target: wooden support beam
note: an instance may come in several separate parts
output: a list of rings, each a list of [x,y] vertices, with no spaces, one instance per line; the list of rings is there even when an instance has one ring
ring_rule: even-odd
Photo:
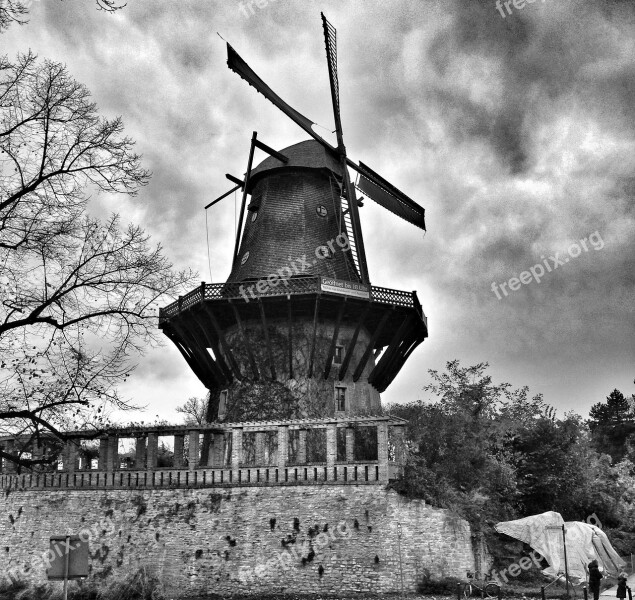
[[[377,379],[381,380],[384,375],[389,372],[394,364],[398,363],[400,356],[402,343],[409,337],[407,332],[412,325],[413,320],[412,315],[406,315],[400,326],[396,330],[386,350],[382,356],[379,362],[375,367],[369,377],[369,383],[374,384]]]
[[[381,334],[389,317],[394,309],[394,307],[389,311],[387,310],[382,317],[375,331],[372,335],[367,347],[356,368],[353,375],[353,381],[356,382],[360,378],[362,373],[373,350],[374,344]]]
[[[252,369],[254,380],[259,380],[260,378],[258,367],[255,358],[250,342],[242,323],[238,309],[231,299],[229,302],[233,310],[236,323],[240,333],[247,352],[248,358]]]
[[[219,349],[219,345],[217,341],[210,333],[208,329],[205,325],[205,317],[204,313],[196,313],[195,323],[198,328],[198,333],[203,339],[203,344],[207,348],[211,348],[214,354],[214,358],[226,379],[231,382],[234,376],[231,368],[227,364],[222,354]]]
[[[293,379],[293,342],[292,344],[293,336],[293,331],[292,308],[292,303],[291,296],[288,296],[287,300],[288,314],[288,349],[289,371],[289,379]]]
[[[340,305],[336,319],[332,339],[326,359],[326,362],[324,372],[324,380],[328,379],[332,363],[333,356],[337,342],[341,320],[346,306],[346,302],[347,298],[345,297],[340,301]]]
[[[178,319],[172,319],[170,325],[179,336],[181,342],[192,358],[192,362],[196,362],[198,368],[195,372],[203,382],[210,379],[219,385],[224,385],[227,381],[219,367],[216,363],[206,351],[204,352],[200,349],[200,345],[193,335],[192,335],[187,327],[178,322]]]
[[[211,376],[202,369],[197,359],[192,354],[190,350],[179,338],[179,336],[173,326],[173,322],[164,325],[163,331],[166,336],[173,342],[189,366],[202,383],[209,389],[213,386],[215,382]]]
[[[270,366],[271,377],[274,382],[276,379],[276,375],[274,358],[265,314],[263,301],[259,297],[258,302],[263,330],[265,339]]]
[[[222,348],[224,354],[227,358],[231,366],[231,369],[235,377],[240,380],[244,379],[237,362],[234,357],[230,347],[226,340],[224,333],[220,327],[216,318],[212,311],[207,304],[204,304],[204,309],[210,321]],[[213,348],[217,358],[222,357],[221,353],[217,352],[217,348]]]
[[[345,351],[345,356],[339,371],[338,378],[341,382],[346,375],[358,337],[364,322],[372,305],[370,302],[362,312],[353,335]]]
[[[226,385],[232,382],[233,378],[230,369],[224,370],[217,356],[213,357],[208,353],[208,342],[206,336],[203,335],[202,328],[199,321],[198,315],[191,315],[190,318],[182,323],[176,322],[182,327],[183,333],[189,340],[193,352],[199,356],[199,360],[205,365],[205,368],[209,368],[221,385]]]
[[[313,327],[313,331],[309,361],[308,378],[311,378],[313,375],[313,364],[314,360],[315,348],[317,333],[318,314],[319,310],[319,306],[320,294],[316,295],[314,311]]]
[[[246,199],[248,191],[248,186],[252,168],[255,145],[257,138],[257,132],[254,131],[252,137],[248,161],[247,170],[245,177],[241,205],[239,220],[236,234],[236,238],[233,258],[232,269],[236,268],[238,259],[238,255],[242,233],[244,216],[246,203]]]

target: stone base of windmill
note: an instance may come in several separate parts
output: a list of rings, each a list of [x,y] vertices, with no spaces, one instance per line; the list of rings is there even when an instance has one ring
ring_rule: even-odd
[[[403,578],[404,591],[414,592],[421,581],[430,576],[436,579],[451,577],[462,578],[476,567],[468,523],[421,501],[409,501],[380,485],[324,485],[319,486],[249,487],[218,489],[204,489],[76,491],[14,491],[2,498],[2,512],[13,517],[2,520],[0,534],[8,551],[0,555],[0,568],[5,573],[21,572],[22,577],[37,583],[45,580],[44,566],[33,559],[39,550],[47,550],[49,536],[71,532],[89,538],[91,578],[109,581],[125,579],[142,567],[159,579],[168,597],[196,597],[211,594],[340,594],[400,592]]]

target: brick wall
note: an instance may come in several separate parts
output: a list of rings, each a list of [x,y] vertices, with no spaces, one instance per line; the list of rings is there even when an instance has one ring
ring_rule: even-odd
[[[219,489],[76,491],[13,491],[3,494],[0,524],[0,570],[5,576],[13,569],[25,571],[23,576],[33,581],[44,581],[46,571],[39,557],[47,548],[50,535],[80,534],[89,540],[91,578],[123,578],[142,566],[159,576],[167,592],[177,598],[209,593],[323,593],[387,592],[400,590],[400,552],[405,589],[412,591],[427,572],[436,578],[452,576],[464,577],[466,571],[475,569],[468,523],[418,501],[408,501],[379,486],[322,486],[307,487]],[[402,527],[398,538],[398,521]]]

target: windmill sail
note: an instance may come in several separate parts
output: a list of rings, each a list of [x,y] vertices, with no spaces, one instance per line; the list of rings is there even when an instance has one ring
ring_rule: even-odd
[[[228,43],[227,45],[228,57],[227,61],[228,67],[251,85],[310,135],[331,150],[335,152],[335,148],[315,132],[312,128],[313,122],[299,112],[294,109],[281,99],[248,65]]]
[[[369,283],[369,278],[366,260],[364,244],[358,210],[358,204],[355,195],[355,190],[348,173],[346,152],[343,137],[340,112],[338,75],[337,70],[337,55],[336,30],[328,21],[323,13],[321,13],[323,25],[328,69],[338,147],[337,151],[342,165],[343,180],[350,224],[350,230],[349,237],[355,250],[356,263],[363,283]]]
[[[398,189],[362,163],[358,165],[346,157],[346,164],[360,173],[359,189],[370,198],[387,209],[420,228],[425,229],[424,209]],[[313,122],[282,100],[248,65],[228,43],[227,45],[228,57],[227,61],[228,67],[246,81],[296,123],[307,133],[336,155],[338,150],[312,129]],[[336,110],[339,117],[339,93],[336,97],[337,101]],[[333,51],[328,60],[336,60],[336,55]],[[335,89],[338,93],[337,79],[335,79]],[[329,69],[334,65],[329,64]]]
[[[425,209],[420,206],[360,161],[359,166],[354,167],[359,172],[360,176],[357,186],[360,191],[385,208],[404,219],[410,223],[425,230]]]

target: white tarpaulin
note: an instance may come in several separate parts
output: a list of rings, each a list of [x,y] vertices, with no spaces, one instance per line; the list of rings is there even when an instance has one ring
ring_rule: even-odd
[[[519,540],[529,545],[549,563],[549,567],[542,572],[548,575],[555,576],[565,572],[563,531],[561,526],[565,526],[567,562],[570,579],[585,581],[587,576],[588,563],[595,558],[604,571],[615,575],[624,568],[625,563],[614,550],[604,532],[596,526],[581,522],[571,522],[565,523],[559,513],[551,511],[517,520],[499,523],[494,527],[497,532]]]

